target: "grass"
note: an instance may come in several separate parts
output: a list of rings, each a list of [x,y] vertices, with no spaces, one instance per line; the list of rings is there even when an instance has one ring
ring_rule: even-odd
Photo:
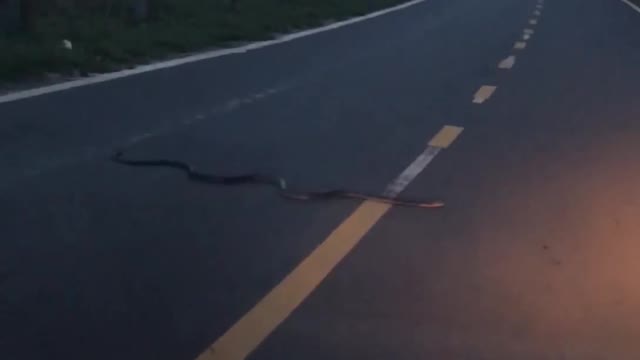
[[[28,79],[41,78],[50,73],[63,74],[84,74],[108,71],[209,47],[226,46],[239,41],[251,41],[268,39],[277,33],[283,33],[320,25],[328,20],[338,20],[364,14],[409,0],[237,0],[236,9],[232,9],[226,0],[150,0],[151,8],[149,20],[136,25],[128,19],[126,0],[56,0],[43,2],[40,14],[35,19],[33,29],[29,34],[0,35],[0,83],[8,83]],[[72,51],[62,48],[62,39],[69,39],[73,45]]]

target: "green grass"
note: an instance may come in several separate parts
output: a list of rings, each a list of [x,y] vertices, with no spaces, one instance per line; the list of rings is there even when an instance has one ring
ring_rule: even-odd
[[[328,20],[338,20],[363,14],[404,2],[409,0],[238,0],[237,10],[232,10],[225,0],[151,0],[151,17],[143,24],[134,24],[128,20],[125,0],[56,0],[60,3],[49,0],[36,19],[34,29],[30,34],[0,35],[0,83],[14,82],[26,79],[40,78],[47,73],[58,73],[62,74],[103,72],[209,47],[224,46],[241,41],[251,41],[269,39],[274,33],[283,33],[320,25]],[[64,38],[73,42],[73,50],[62,49],[61,43]]]

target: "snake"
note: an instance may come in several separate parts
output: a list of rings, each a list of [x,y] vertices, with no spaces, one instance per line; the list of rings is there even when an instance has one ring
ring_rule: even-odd
[[[418,201],[381,195],[369,194],[358,192],[338,189],[322,191],[297,191],[292,189],[283,177],[267,175],[256,173],[228,176],[218,175],[199,171],[187,162],[167,159],[134,159],[126,157],[123,151],[116,151],[111,159],[113,162],[131,167],[168,168],[183,172],[189,180],[197,183],[213,185],[232,185],[255,184],[267,185],[275,188],[280,196],[288,200],[306,201],[336,199],[340,198],[383,203],[398,206],[420,208],[442,208],[445,204],[441,201]]]

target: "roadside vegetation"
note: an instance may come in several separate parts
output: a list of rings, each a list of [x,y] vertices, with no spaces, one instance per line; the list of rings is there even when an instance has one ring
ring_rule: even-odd
[[[408,0],[0,0],[0,12],[11,15],[10,11],[18,12],[13,16],[0,17],[0,83],[64,75],[84,75],[97,72],[105,72],[170,56],[212,47],[225,47],[239,42],[268,39],[279,33],[285,33],[363,14],[403,2]]]

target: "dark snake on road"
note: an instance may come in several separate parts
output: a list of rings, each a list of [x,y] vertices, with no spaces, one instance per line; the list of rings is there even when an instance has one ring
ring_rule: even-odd
[[[290,188],[284,178],[254,173],[235,176],[226,176],[216,175],[199,171],[189,164],[182,161],[163,159],[141,160],[128,158],[124,156],[123,152],[119,151],[113,155],[112,160],[119,164],[134,167],[160,167],[169,168],[181,171],[185,174],[190,181],[206,184],[217,185],[228,185],[259,184],[268,185],[276,188],[280,196],[287,199],[303,201],[322,200],[342,198],[361,200],[365,200],[389,204],[399,206],[421,208],[440,208],[444,207],[444,203],[440,201],[415,201],[393,197],[367,194],[344,190],[312,191],[295,191]]]

